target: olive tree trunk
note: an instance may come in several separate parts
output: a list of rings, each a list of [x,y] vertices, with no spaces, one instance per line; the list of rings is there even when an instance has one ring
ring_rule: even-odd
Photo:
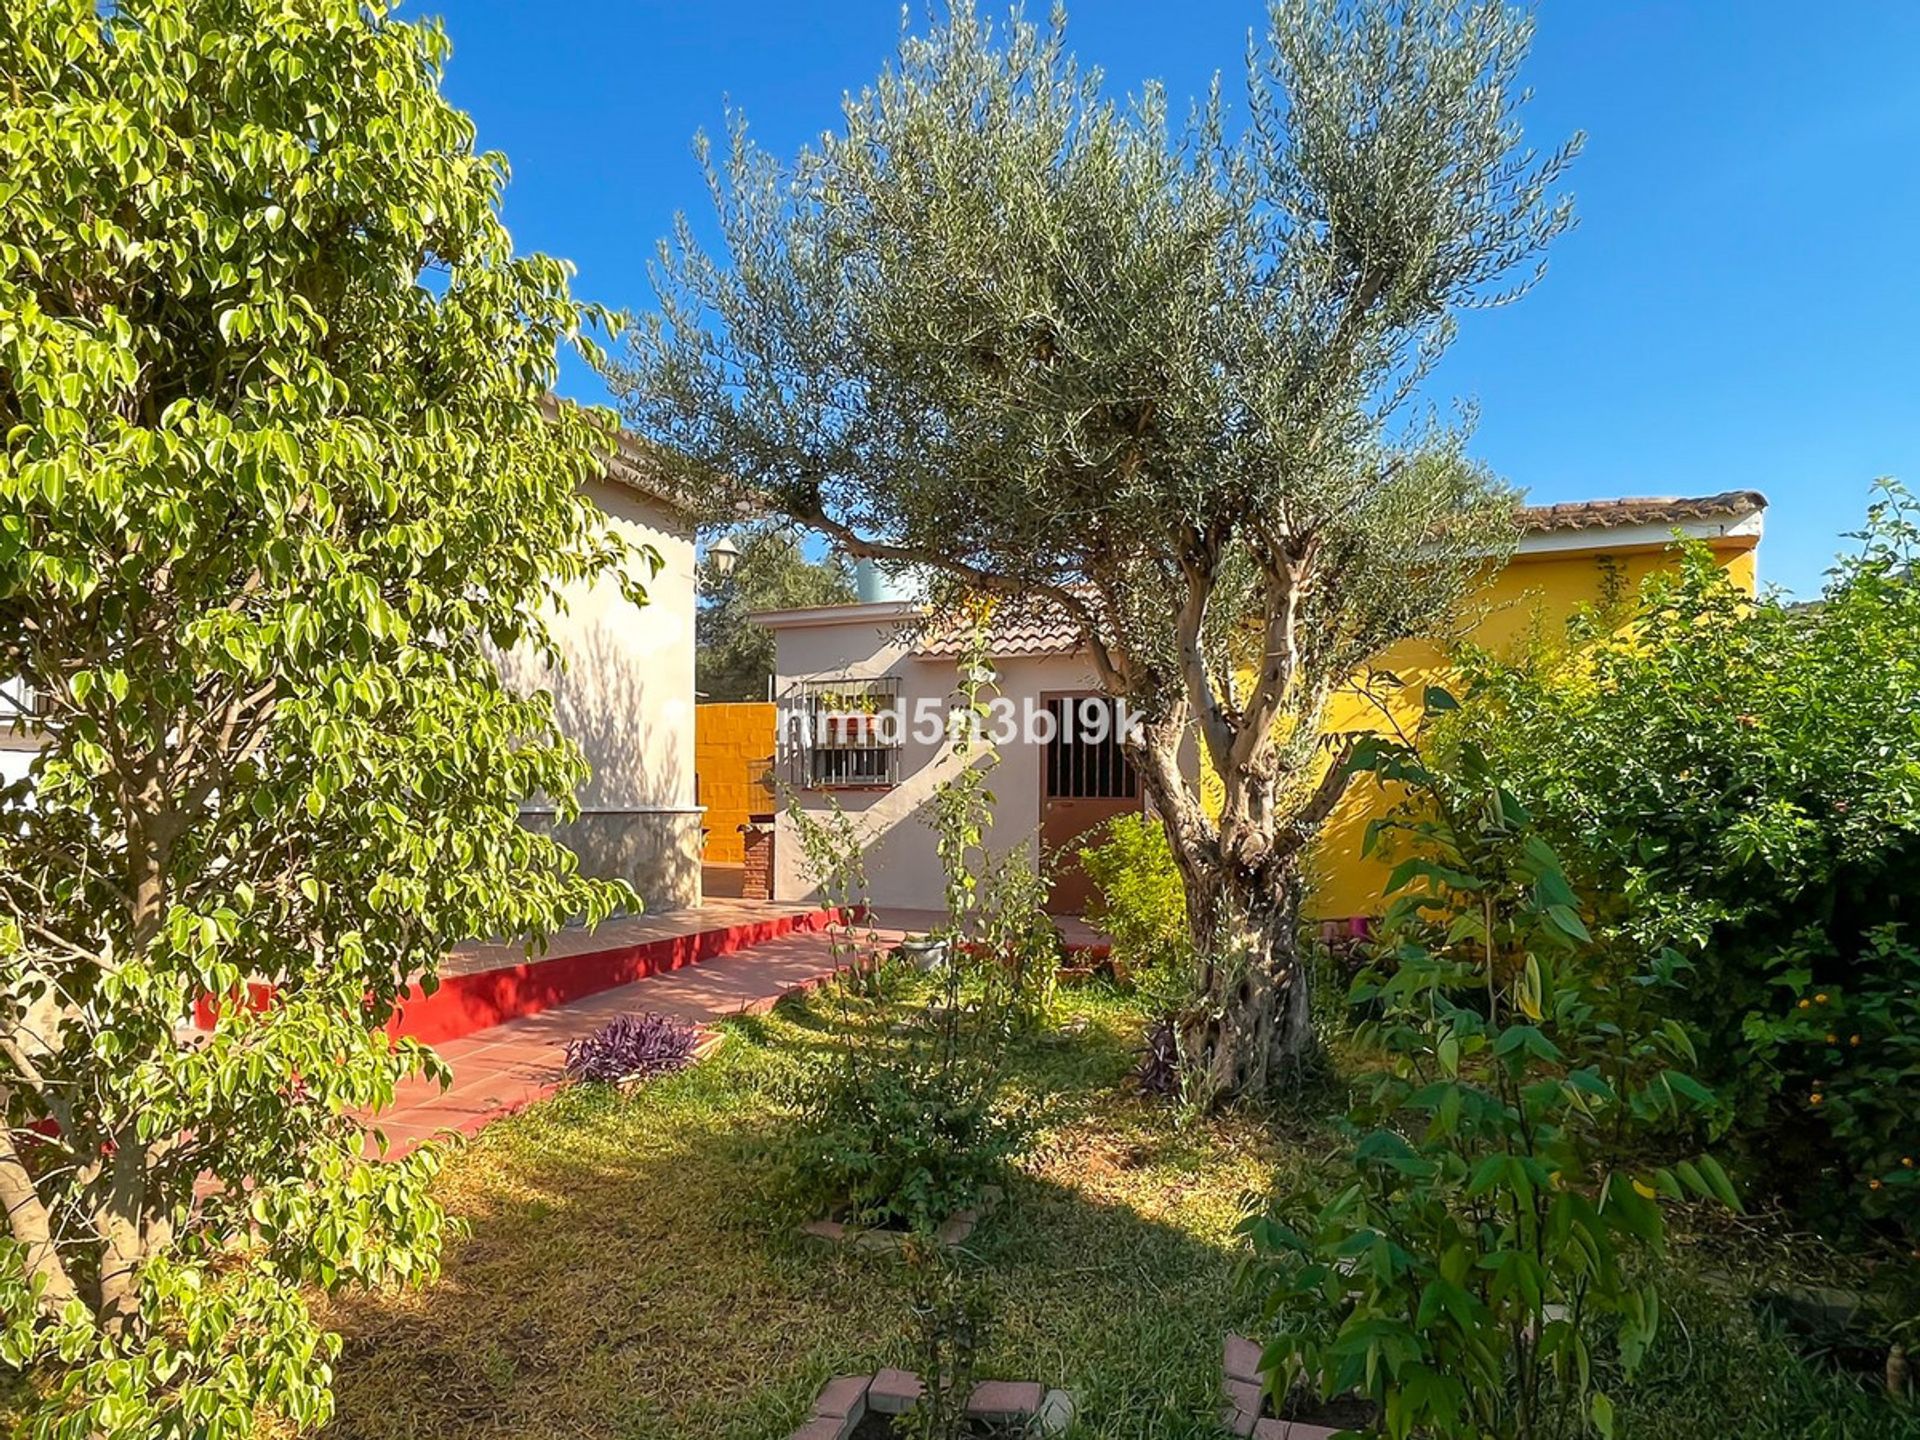
[[[1313,1045],[1306,964],[1299,942],[1300,885],[1291,865],[1247,872],[1227,867],[1215,875],[1187,875],[1184,887],[1199,968],[1198,993],[1180,1025],[1181,1054],[1192,1091],[1203,1100],[1258,1096],[1296,1078]]]
[[[1273,821],[1263,826],[1242,815],[1226,828],[1211,820],[1179,762],[1183,724],[1176,720],[1144,727],[1133,747],[1148,793],[1167,832],[1182,879],[1197,968],[1195,994],[1179,1021],[1180,1056],[1189,1094],[1204,1104],[1259,1097],[1297,1077],[1313,1046],[1306,961],[1299,939],[1302,895],[1301,836]],[[1336,774],[1321,787],[1335,798],[1343,782]],[[1313,809],[1323,814],[1332,799],[1316,796]]]

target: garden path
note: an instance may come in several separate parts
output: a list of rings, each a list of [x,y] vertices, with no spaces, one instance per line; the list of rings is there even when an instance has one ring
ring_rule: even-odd
[[[416,1078],[401,1085],[394,1104],[376,1119],[393,1155],[449,1131],[471,1136],[493,1120],[553,1094],[563,1083],[563,1049],[568,1041],[589,1035],[620,1013],[649,1011],[697,1024],[767,1010],[783,995],[819,983],[834,972],[830,935],[820,931],[793,931],[728,954],[657,974],[434,1045],[454,1071],[448,1090]],[[875,942],[888,947],[910,934],[922,934],[943,918],[930,912],[893,912],[873,928]],[[1057,919],[1069,946],[1100,944],[1105,939],[1076,918]]]

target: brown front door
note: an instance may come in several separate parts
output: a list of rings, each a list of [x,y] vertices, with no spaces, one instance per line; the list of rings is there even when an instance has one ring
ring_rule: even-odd
[[[1115,702],[1101,694],[1045,695],[1042,700],[1052,715],[1051,736],[1042,748],[1040,837],[1043,853],[1052,867],[1053,883],[1049,907],[1055,914],[1082,914],[1094,896],[1094,888],[1076,856],[1085,836],[1115,816],[1143,809],[1139,779],[1119,740]]]

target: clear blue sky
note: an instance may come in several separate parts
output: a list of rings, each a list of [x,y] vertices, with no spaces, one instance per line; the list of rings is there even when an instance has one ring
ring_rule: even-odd
[[[1475,453],[1540,501],[1760,488],[1771,498],[1762,578],[1810,594],[1880,474],[1920,481],[1920,7],[1907,0],[1666,0],[1547,0],[1531,67],[1530,133],[1545,145],[1583,128],[1590,141],[1571,178],[1582,224],[1555,248],[1546,281],[1517,307],[1470,315],[1430,394],[1473,401],[1480,411]],[[742,107],[761,142],[783,155],[836,121],[841,94],[868,81],[894,50],[901,9],[889,0],[679,0],[423,0],[413,11],[442,14],[455,47],[446,90],[476,118],[482,145],[506,152],[514,173],[505,211],[518,245],[574,260],[579,295],[634,311],[650,303],[644,262],[678,209],[704,222],[708,201],[688,145],[697,128],[719,132],[726,99]],[[1071,10],[1071,44],[1121,91],[1158,77],[1177,98],[1195,94],[1221,69],[1234,96],[1247,29],[1264,15],[1256,0],[1083,0]],[[582,399],[604,399],[597,376],[574,364],[563,388]]]

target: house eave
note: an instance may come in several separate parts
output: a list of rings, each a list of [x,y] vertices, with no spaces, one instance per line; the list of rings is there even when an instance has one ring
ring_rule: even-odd
[[[882,601],[755,612],[748,616],[753,622],[771,630],[790,629],[822,625],[897,623],[918,618],[923,612],[922,607],[914,601]]]
[[[1764,531],[1764,505],[1741,514],[1672,522],[1660,522],[1615,526],[1568,526],[1523,533],[1514,551],[1517,557],[1667,548],[1677,537],[1713,545],[1731,542],[1739,549],[1758,545]]]

